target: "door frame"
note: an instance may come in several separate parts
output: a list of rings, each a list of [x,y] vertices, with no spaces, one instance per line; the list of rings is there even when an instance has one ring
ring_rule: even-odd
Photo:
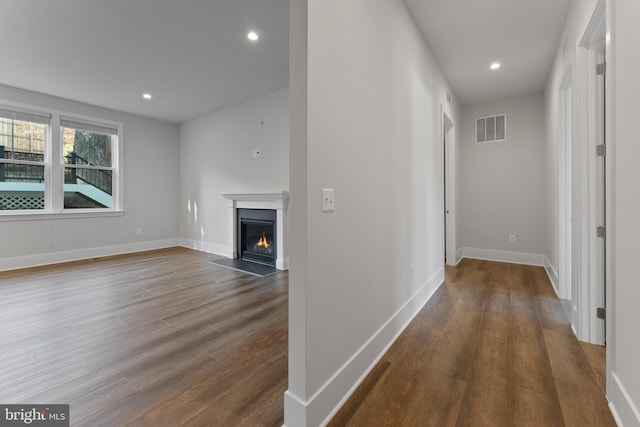
[[[579,151],[577,159],[580,189],[577,193],[580,216],[578,236],[574,241],[574,247],[579,244],[581,249],[576,260],[576,271],[580,286],[575,286],[577,293],[575,303],[576,334],[581,340],[597,344],[605,344],[605,325],[596,315],[597,307],[604,306],[605,294],[604,284],[609,276],[609,261],[604,254],[610,239],[606,239],[605,246],[596,234],[596,227],[603,225],[611,231],[610,224],[600,222],[598,211],[604,210],[607,221],[611,217],[609,200],[598,200],[597,163],[595,147],[600,137],[599,133],[608,120],[604,115],[599,113],[608,101],[597,96],[598,86],[598,77],[595,72],[599,56],[605,60],[608,52],[606,48],[607,18],[605,0],[600,0],[596,6],[578,47],[578,60],[580,87],[580,138]],[[610,185],[610,167],[606,167],[605,182]],[[605,194],[610,194],[610,189],[605,187]]]
[[[456,265],[459,260],[456,243],[456,173],[455,124],[441,106],[442,115],[441,132],[441,138],[443,158],[442,160],[443,168],[443,206],[444,236],[443,248],[445,252],[446,260],[446,265]]]
[[[558,267],[559,297],[563,299],[572,300],[571,309],[571,321],[574,325],[573,315],[574,311],[573,297],[576,293],[574,289],[573,270],[574,263],[573,258],[573,238],[572,217],[574,208],[573,185],[573,86],[572,72],[570,68],[565,74],[560,85],[559,106],[558,163],[559,168],[558,179],[559,188],[558,195],[558,205],[559,263]]]

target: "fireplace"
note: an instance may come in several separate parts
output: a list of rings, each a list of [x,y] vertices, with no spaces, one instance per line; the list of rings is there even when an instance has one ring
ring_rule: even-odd
[[[277,244],[276,215],[276,210],[270,209],[237,209],[237,225],[238,258],[245,260],[272,266],[276,265]]]
[[[229,241],[233,243],[228,252],[228,257],[234,259],[246,259],[247,255],[250,257],[257,254],[262,256],[258,259],[251,260],[268,265],[274,266],[279,270],[288,270],[287,233],[288,190],[270,193],[222,193],[223,197],[228,200],[229,216]],[[242,227],[239,211],[271,211],[275,217],[263,218],[244,217],[248,220],[249,232],[253,234],[253,241],[244,242],[244,236],[241,235]],[[270,237],[268,230],[264,230],[264,238],[270,247],[272,259],[266,262],[264,256],[267,248],[263,246],[256,246],[255,238],[261,238],[263,231],[251,230],[255,225],[266,225],[259,221],[266,221],[273,222],[272,237]]]

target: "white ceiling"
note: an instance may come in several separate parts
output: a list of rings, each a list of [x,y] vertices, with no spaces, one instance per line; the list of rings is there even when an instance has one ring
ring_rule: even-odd
[[[404,0],[459,101],[464,105],[474,104],[542,90],[544,89],[554,56],[560,43],[565,22],[572,0]],[[496,73],[488,69],[493,61],[501,62],[502,66]]]
[[[2,0],[2,24],[0,28],[0,83],[172,122],[181,122],[288,86],[288,0]],[[246,37],[251,29],[261,35],[258,42],[252,43]],[[149,92],[154,96],[151,101],[142,100],[142,92]]]
[[[178,123],[288,86],[288,0],[2,0],[3,23],[0,27],[1,52],[0,83],[132,113]],[[466,105],[543,89],[560,37],[571,0],[404,0],[408,6],[458,99]],[[250,29],[260,34],[258,43],[249,42],[246,36]],[[498,72],[490,72],[488,66],[497,59],[504,65]],[[151,92],[154,98],[149,102],[142,99],[142,92]]]

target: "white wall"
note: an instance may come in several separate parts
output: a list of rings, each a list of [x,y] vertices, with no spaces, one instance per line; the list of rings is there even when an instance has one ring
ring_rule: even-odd
[[[640,146],[638,142],[638,103],[640,99],[640,55],[640,32],[637,25],[640,20],[640,1],[611,1],[607,10],[612,19],[611,41],[613,48],[609,59],[612,84],[612,102],[609,106],[613,119],[611,123],[611,164],[613,193],[612,198],[612,270],[610,278],[611,298],[607,310],[613,338],[609,343],[608,361],[612,374],[608,390],[609,397],[624,427],[640,426],[640,342],[638,336],[640,289],[638,285],[638,243],[640,239],[640,200],[638,186],[640,179]]]
[[[561,86],[565,78],[569,78],[572,84],[573,148],[573,155],[579,158],[584,150],[582,146],[585,142],[586,136],[581,136],[580,117],[585,110],[585,105],[581,104],[581,83],[579,56],[582,37],[596,6],[597,0],[578,0],[573,2],[548,80],[545,95],[546,144],[545,148],[546,180],[545,184],[546,206],[546,242],[545,253],[550,263],[550,268],[557,272],[559,271],[559,149],[559,127]],[[583,220],[581,212],[589,207],[587,201],[581,194],[588,184],[580,180],[582,175],[586,176],[587,165],[574,162],[573,180],[574,200],[574,216],[573,220],[574,236],[578,236]],[[575,253],[588,258],[586,243],[573,248]],[[579,275],[581,271],[575,271]]]
[[[637,26],[640,15],[640,2],[606,0],[607,28],[611,43],[607,45],[607,159],[609,171],[609,196],[607,234],[609,263],[607,307],[607,396],[619,426],[640,426],[640,344],[638,340],[637,327],[640,317],[637,307],[640,299],[640,289],[637,285],[638,242],[640,238],[638,191],[640,149],[637,143],[638,99],[640,99],[640,84],[637,78],[640,73],[640,33]],[[560,85],[564,76],[570,73],[573,84],[573,111],[584,116],[587,103],[582,86],[585,78],[580,74],[583,51],[578,47],[597,4],[598,0],[574,0],[568,17],[564,35],[550,74],[546,92],[547,138],[546,160],[547,164],[547,254],[554,268],[558,266],[558,220],[557,207],[558,151],[557,146]],[[588,206],[586,183],[580,181],[584,176],[584,168],[574,172],[575,184],[584,186],[575,189],[583,194],[578,199],[580,209],[584,211]],[[574,115],[574,146],[578,149],[586,138],[583,125]],[[581,254],[587,250],[587,242],[577,249]],[[579,279],[582,284],[587,279]]]
[[[545,125],[544,118],[544,98],[542,93],[535,93],[477,105],[465,106],[462,110],[460,168],[460,191],[461,205],[457,212],[461,218],[458,232],[465,255],[492,258],[492,255],[509,256],[495,251],[542,255],[545,249],[544,231],[545,223],[544,173],[544,151]],[[476,118],[506,114],[507,136],[506,141],[483,143],[475,143],[476,132],[475,128]],[[516,236],[516,243],[509,243],[507,237],[512,234]],[[530,263],[542,259],[538,256],[531,258]]]
[[[0,219],[0,235],[3,243],[0,247],[0,270],[72,260],[176,245],[178,241],[178,143],[179,133],[177,125],[149,119],[11,87],[0,85],[0,99],[121,122],[123,126],[124,166],[124,206],[125,212],[123,216],[103,218],[16,220]],[[136,235],[136,228],[143,228],[143,235]]]
[[[185,123],[180,126],[180,232],[183,244],[192,248],[229,256],[233,245],[228,206],[221,193],[264,192],[289,190],[289,124],[288,89],[284,89],[239,105],[222,110]],[[261,156],[256,158],[252,156],[253,149],[261,149]]]
[[[456,125],[459,121],[459,111],[447,105],[446,94],[449,88],[401,0],[331,2],[319,0],[295,0],[290,3],[291,35],[290,89],[291,93],[290,208],[290,250],[289,389],[285,396],[285,423],[291,427],[320,425],[331,414],[443,280],[443,168],[441,103]],[[321,213],[321,191],[321,187],[335,188],[335,212]]]
[[[571,83],[571,136],[571,193],[570,198],[572,214],[571,223],[571,259],[567,261],[567,268],[571,267],[572,324],[579,339],[600,344],[604,343],[604,323],[596,318],[596,309],[604,304],[601,275],[603,255],[603,241],[596,238],[594,231],[597,226],[604,225],[596,212],[597,199],[596,190],[596,165],[595,146],[602,142],[597,130],[595,90],[595,48],[604,50],[605,28],[593,33],[597,43],[584,43],[583,39],[588,28],[596,28],[596,24],[590,24],[597,2],[584,0],[573,3],[548,81],[545,94],[547,133],[546,157],[547,169],[547,247],[546,252],[549,262],[549,270],[556,271],[561,278],[566,278],[560,258],[560,239],[561,227],[559,221],[561,207],[559,199],[560,177],[564,177],[566,164],[560,158],[560,134],[565,125],[561,121],[562,110],[560,106],[566,80]],[[560,283],[561,293],[563,288],[569,288],[568,284]]]

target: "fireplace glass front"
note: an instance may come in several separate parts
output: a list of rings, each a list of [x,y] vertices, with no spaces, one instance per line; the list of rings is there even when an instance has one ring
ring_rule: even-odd
[[[245,260],[275,266],[276,254],[276,211],[267,209],[238,209],[238,216],[237,220],[238,228],[238,257]]]

